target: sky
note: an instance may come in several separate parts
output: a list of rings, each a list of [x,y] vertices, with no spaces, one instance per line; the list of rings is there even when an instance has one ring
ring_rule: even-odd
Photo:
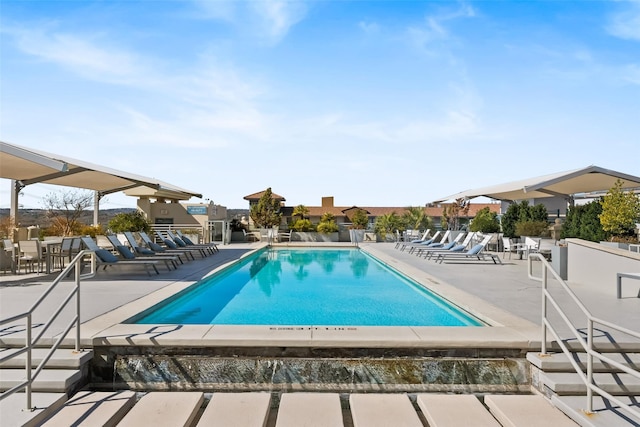
[[[287,205],[319,206],[323,196],[333,196],[336,206],[419,206],[460,191],[595,165],[640,176],[640,1],[268,1],[165,0],[161,1],[6,1],[0,1],[0,137],[2,141],[158,179],[195,192],[227,208],[248,208],[244,196],[269,188],[287,199]],[[19,202],[24,208],[42,208],[42,195],[68,190],[57,186],[31,185],[25,188]],[[136,199],[119,193],[102,199],[101,208],[135,207]],[[0,208],[10,207],[9,181],[0,179]]]

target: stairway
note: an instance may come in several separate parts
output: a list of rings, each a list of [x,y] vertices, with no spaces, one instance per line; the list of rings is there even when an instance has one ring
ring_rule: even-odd
[[[640,426],[640,418],[631,416],[606,400],[594,393],[593,406],[594,413],[589,415],[584,412],[587,407],[587,388],[569,361],[568,357],[563,353],[554,353],[543,356],[537,353],[528,353],[527,360],[532,364],[532,384],[541,392],[550,398],[553,403],[570,417],[583,426],[603,427],[608,426]],[[640,379],[635,377],[599,360],[594,359],[593,369],[595,383],[607,392],[615,396],[619,396],[623,401],[632,403],[640,412]],[[640,348],[634,352],[616,353],[607,354],[607,357],[640,372]],[[585,353],[575,352],[571,355],[586,373],[587,357]]]
[[[484,401],[473,395],[447,394],[419,394],[411,396],[403,393],[372,393],[341,395],[334,393],[303,392],[289,393],[249,392],[245,393],[215,392],[211,394],[195,391],[137,393],[130,391],[80,391],[65,404],[31,425],[46,426],[136,426],[149,425],[157,427],[167,426],[202,427],[210,425],[298,427],[304,425],[371,427],[398,425],[420,427],[457,427],[471,425],[479,427],[525,426],[532,427],[578,427],[575,423],[540,395],[486,395]],[[23,425],[17,423],[5,424],[1,425]]]
[[[14,426],[21,425],[37,425],[44,419],[61,407],[66,401],[68,397],[72,395],[87,382],[88,374],[88,364],[93,356],[93,351],[86,351],[76,352],[69,348],[62,348],[55,351],[43,369],[32,384],[32,404],[36,409],[32,411],[25,410],[26,404],[26,397],[24,392],[15,393],[0,402],[0,425]],[[0,364],[0,391],[5,391],[25,380],[26,352]],[[35,348],[32,352],[31,366],[36,369],[48,352],[49,348]],[[19,348],[6,347],[0,349],[0,358],[18,352]]]

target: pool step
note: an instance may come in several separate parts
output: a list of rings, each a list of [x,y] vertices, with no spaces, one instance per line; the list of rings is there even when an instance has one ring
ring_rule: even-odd
[[[57,392],[64,393],[74,389],[82,380],[82,375],[80,370],[74,369],[44,369],[33,382],[32,389],[35,392]],[[0,390],[5,391],[24,381],[25,377],[25,369],[0,369]]]
[[[33,410],[26,410],[26,397],[24,393],[15,393],[0,402],[0,426],[23,426],[28,427],[41,425],[43,421],[61,408],[67,400],[67,395],[64,393],[32,393],[32,406],[36,408]]]
[[[93,353],[91,350],[83,350],[77,353],[72,349],[57,349],[47,363],[44,368],[65,369],[79,369],[91,360]],[[24,368],[27,356],[27,354],[23,353],[8,360],[0,364],[0,368]],[[33,348],[32,355],[31,366],[35,368],[38,366],[50,350],[47,348]],[[0,358],[18,353],[20,349],[16,348],[4,348],[0,350]]]
[[[196,417],[204,400],[204,394],[201,392],[158,392],[145,394],[137,403],[124,417],[118,424],[119,427],[131,427],[148,426],[161,427],[165,426],[170,427],[189,427]]]
[[[97,392],[81,391],[72,398],[68,400],[62,408],[42,424],[43,427],[88,426],[102,426],[107,427],[116,425],[133,406],[135,403],[135,393],[130,391],[112,392]]]
[[[485,397],[484,401],[487,406],[493,415],[503,426],[552,427],[577,427],[577,424],[561,411],[557,408],[550,404],[548,400],[539,395],[490,395]]]
[[[563,372],[541,372],[539,375],[539,382],[554,393],[558,395],[585,395],[587,391],[587,387],[577,373]],[[640,379],[625,373],[595,373],[593,376],[595,383],[604,390],[612,395],[627,396],[635,396],[640,397]]]
[[[540,369],[546,372],[573,372],[573,367],[568,358],[564,353],[554,353],[543,355],[536,353],[528,353],[526,357],[529,362]],[[636,370],[640,370],[640,353],[612,353],[610,354],[605,354],[605,356],[623,365]],[[621,370],[609,364],[594,358],[593,366],[594,372],[621,372]],[[584,353],[573,353],[574,360],[581,366],[584,372],[586,372],[587,362],[587,355]]]

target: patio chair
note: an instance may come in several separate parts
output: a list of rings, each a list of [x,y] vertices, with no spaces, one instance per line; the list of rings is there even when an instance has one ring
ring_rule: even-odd
[[[27,271],[27,266],[29,266],[29,271],[33,273],[33,268],[34,262],[37,266],[37,272],[42,273],[42,263],[44,260],[43,252],[39,240],[35,239],[30,240],[23,240],[18,242],[18,272],[19,272],[22,264],[25,263],[25,274]]]
[[[160,255],[142,256],[138,256],[134,253],[119,240],[116,235],[107,235],[106,237],[114,248],[124,260],[154,260],[163,261],[170,272],[172,265],[175,270],[178,266],[178,256],[174,255]]]
[[[540,250],[540,245],[541,239],[534,239],[530,237],[525,237],[524,244],[524,259],[528,258],[528,255],[532,253],[538,253]]]
[[[242,230],[244,235],[245,241],[251,241],[256,242],[254,241],[259,241],[259,239],[254,233],[250,232],[249,233],[245,230],[244,229]]]
[[[511,257],[512,253],[517,252],[518,249],[517,244],[512,238],[502,237],[503,247],[503,260],[507,252],[508,254],[509,252],[509,259],[511,259]]]
[[[56,268],[56,264],[60,269],[64,269],[65,265],[65,261],[71,261],[71,256],[72,246],[74,239],[72,236],[63,238],[59,248],[49,254],[54,268]]]
[[[156,266],[159,261],[151,260],[121,260],[108,250],[100,248],[94,240],[88,236],[80,238],[85,247],[95,253],[98,265],[103,266],[103,270],[110,266],[121,265],[140,265],[144,267],[148,275],[151,275],[150,271],[153,270],[156,274],[160,274]]]
[[[485,261],[487,257],[492,260],[494,264],[503,264],[498,255],[497,255],[484,252],[485,247],[491,239],[493,235],[486,235],[481,243],[477,244],[467,251],[465,252],[458,252],[454,253],[448,252],[443,252],[439,253],[436,259],[436,263],[441,263],[447,259],[470,260],[477,261],[475,260]]]

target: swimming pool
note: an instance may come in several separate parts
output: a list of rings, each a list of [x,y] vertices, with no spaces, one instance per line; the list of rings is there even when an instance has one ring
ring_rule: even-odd
[[[283,249],[275,248],[259,252],[223,271],[194,285],[180,295],[172,297],[131,319],[126,323],[149,324],[198,324],[265,325],[388,326],[483,326],[482,322],[430,292],[415,282],[391,269],[359,249]]]

